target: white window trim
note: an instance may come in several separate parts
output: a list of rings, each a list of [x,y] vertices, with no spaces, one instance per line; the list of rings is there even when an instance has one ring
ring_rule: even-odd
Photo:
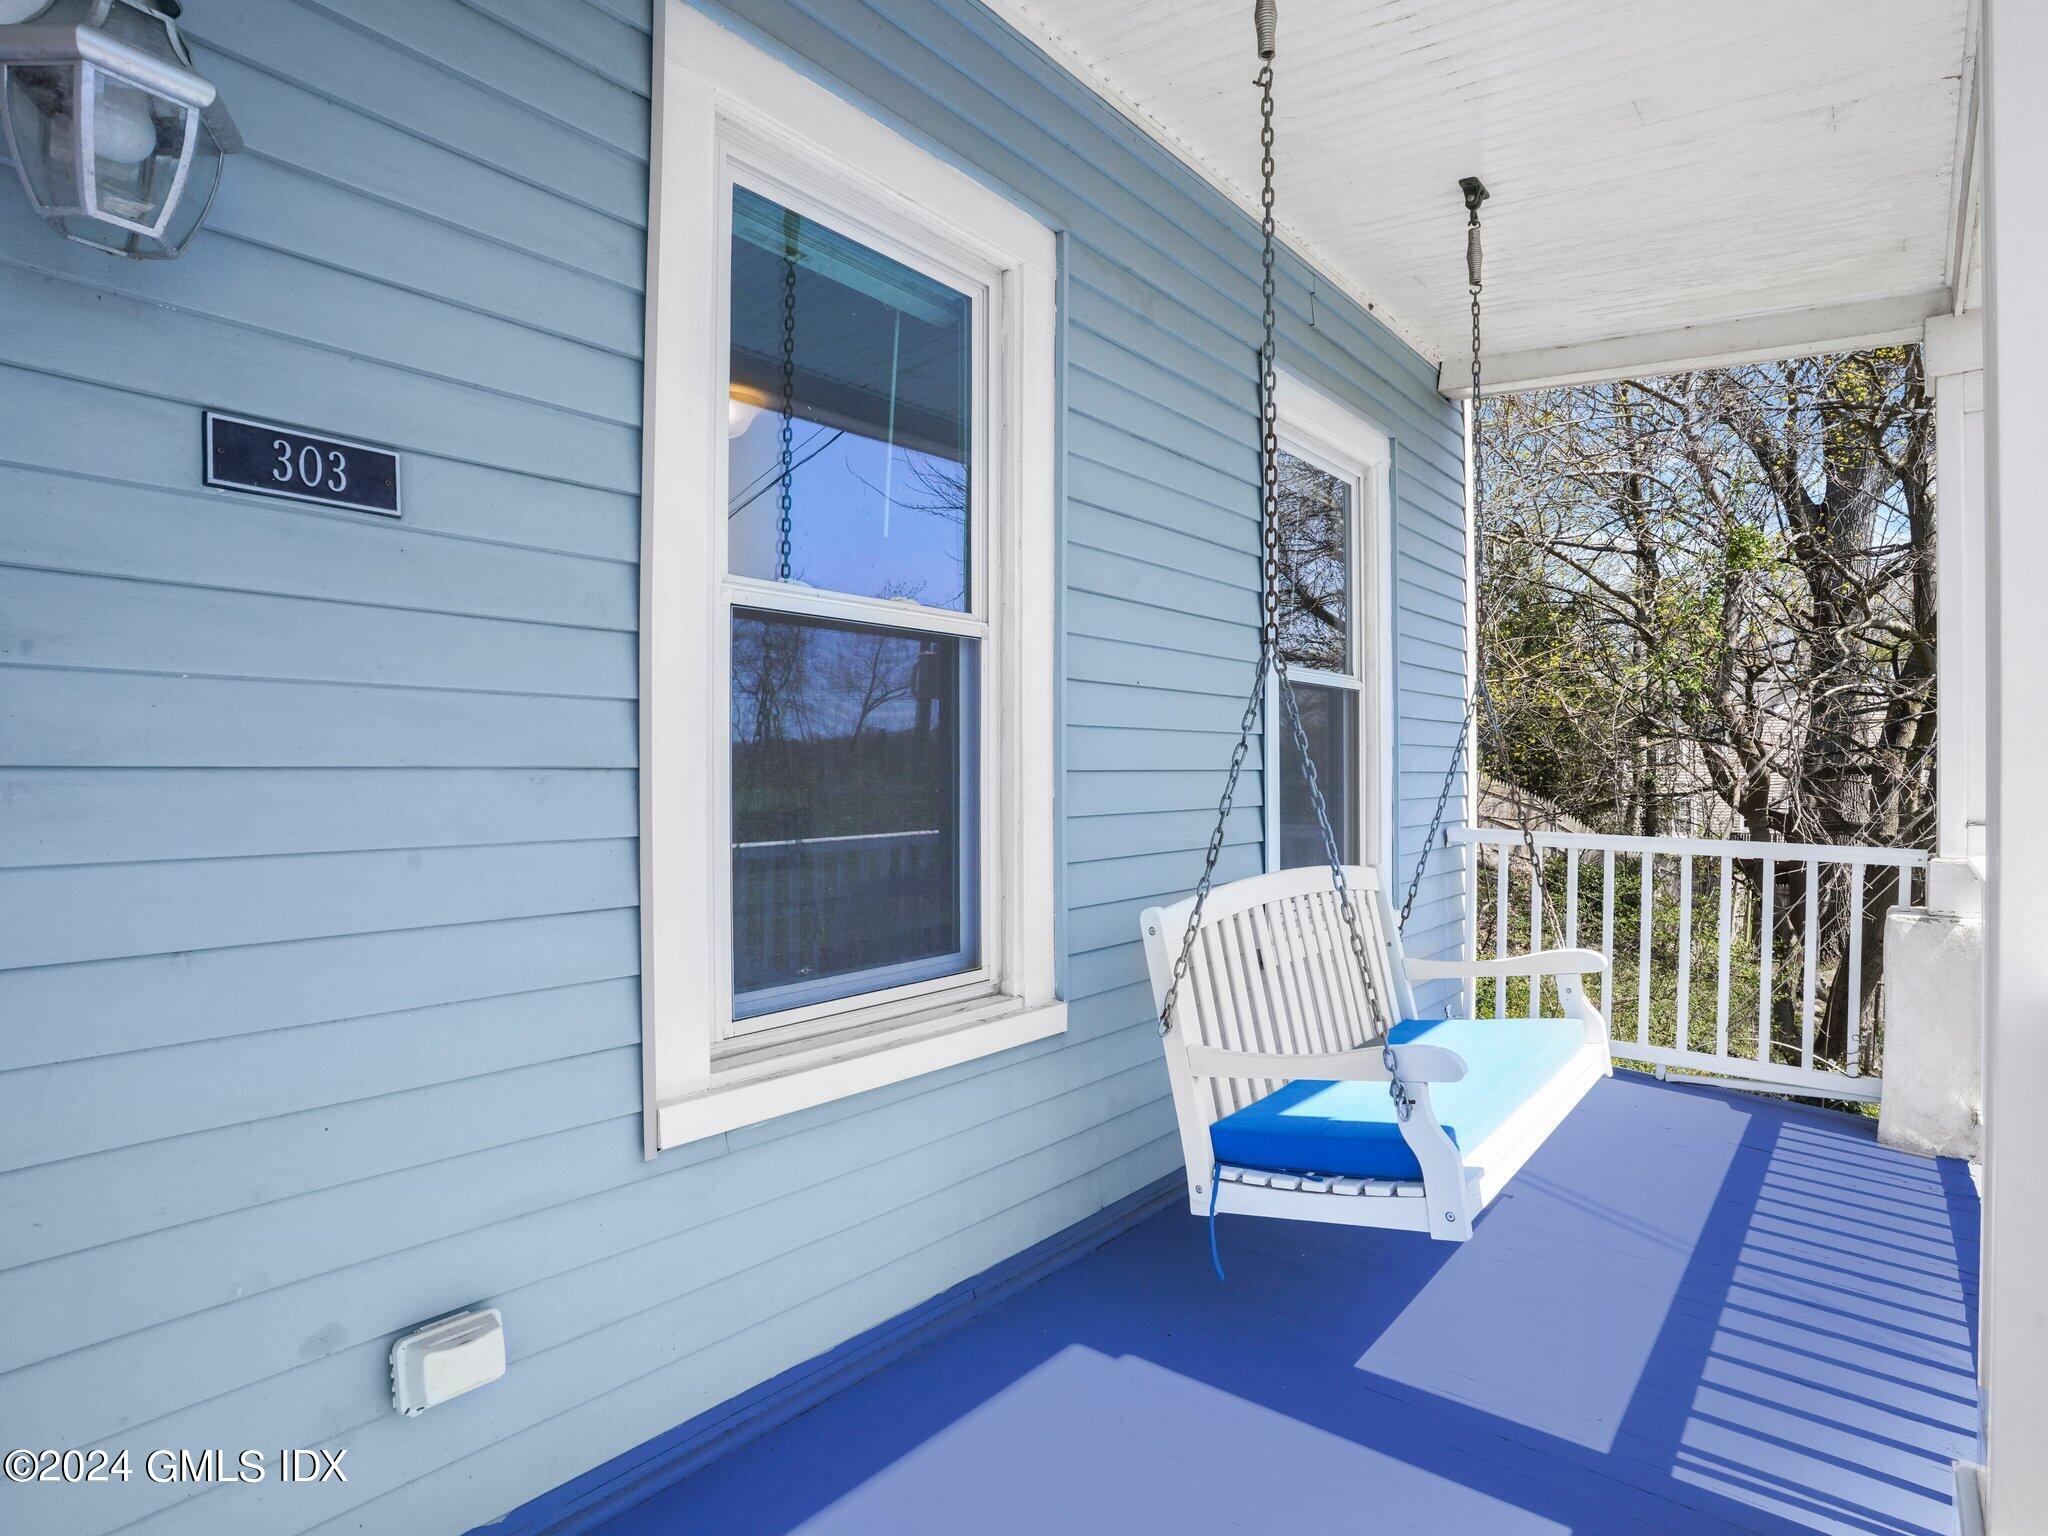
[[[1054,723],[1054,234],[1021,209],[679,0],[659,0],[655,18],[656,83],[651,156],[641,568],[640,837],[644,1112],[647,1154],[1062,1033],[1067,1015],[1055,992]],[[725,524],[720,505],[726,465],[727,168],[736,150],[833,214],[830,221],[959,269],[987,272],[986,433],[989,652],[984,745],[985,863],[993,869],[980,924],[988,971],[977,983],[849,1006],[828,1034],[727,1039],[731,1016],[728,661]],[[891,623],[889,603],[866,616]]]
[[[1354,673],[1348,676],[1295,667],[1292,674],[1304,683],[1352,688],[1359,694],[1358,783],[1353,787],[1359,807],[1359,862],[1385,869],[1394,848],[1394,703],[1391,469],[1392,438],[1364,414],[1281,370],[1276,377],[1277,436],[1282,449],[1307,459],[1352,483],[1351,592],[1366,607],[1364,628],[1353,630]],[[1263,747],[1265,868],[1278,869],[1281,855],[1281,732],[1277,686],[1268,683]]]

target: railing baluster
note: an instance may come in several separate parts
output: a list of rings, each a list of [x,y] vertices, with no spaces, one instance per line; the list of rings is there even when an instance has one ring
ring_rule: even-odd
[[[1497,845],[1496,916],[1496,958],[1503,959],[1508,956],[1508,916],[1511,897],[1509,846],[1504,841]],[[1495,1017],[1506,1018],[1507,980],[1504,976],[1494,979]]]
[[[1845,1071],[1851,1076],[1861,1075],[1862,1014],[1861,991],[1863,936],[1863,903],[1866,866],[1859,860],[1850,865],[1849,896],[1847,910],[1849,929],[1847,940],[1846,1052]]]
[[[1771,1061],[1774,977],[1775,881],[1775,860],[1766,857],[1762,862],[1761,912],[1759,942],[1758,1034],[1755,1060],[1767,1064]]]
[[[1732,934],[1731,883],[1731,861],[1726,855],[1719,860],[1719,883],[1717,905],[1716,1054],[1724,1057],[1729,1054],[1730,954]]]
[[[1600,1007],[1611,1029],[1613,1021],[1610,996],[1613,972],[1614,934],[1613,890],[1614,882],[1614,851],[1610,847],[1602,852],[1602,936],[1601,951],[1608,965],[1599,978]]]
[[[1810,1072],[1814,1067],[1814,1014],[1817,978],[1820,867],[1818,859],[1808,858],[1806,865],[1806,881],[1804,921],[1802,1000],[1800,1015],[1801,1066]]]
[[[1912,867],[1900,864],[1896,871],[1895,906],[1912,907]],[[1889,973],[1886,968],[1888,924],[1880,930],[1879,950],[1877,957],[1879,985],[1886,988],[1889,996]],[[1874,1064],[1879,1074],[1883,1073],[1882,1044],[1874,1039],[1872,1043],[1872,1055],[1879,1058]],[[1883,1005],[1880,1004],[1879,1018],[1883,1017]]]
[[[1460,874],[1465,886],[1465,899],[1468,910],[1466,933],[1469,937],[1469,958],[1476,961],[1481,957],[1481,892],[1484,874],[1484,844],[1476,843],[1470,847],[1469,879],[1464,879],[1467,873],[1464,848],[1460,849]],[[1478,1004],[1478,982],[1465,980],[1459,984],[1458,1012],[1476,1015]]]
[[[1678,940],[1677,1004],[1674,1044],[1677,1049],[1690,1049],[1690,993],[1692,962],[1692,934],[1693,906],[1692,857],[1690,853],[1681,855],[1679,862],[1680,876]]]
[[[1641,888],[1639,898],[1639,959],[1636,1038],[1638,1044],[1648,1044],[1651,997],[1652,952],[1655,864],[1655,854],[1645,851],[1640,858]]]
[[[1510,959],[1554,941],[1571,947],[1594,946],[1592,898],[1582,887],[1593,854],[1599,854],[1598,949],[1606,963],[1596,995],[1620,1054],[1678,1068],[1694,1068],[1773,1086],[1875,1102],[1881,1042],[1867,1025],[1864,992],[1883,997],[1885,946],[1866,932],[1866,913],[1915,901],[1927,857],[1912,850],[1742,840],[1544,832],[1531,857],[1521,836],[1505,828],[1455,830],[1452,839],[1475,850],[1471,901],[1476,956],[1487,953],[1478,928],[1484,908],[1485,849],[1492,849],[1493,955]],[[1635,859],[1638,878],[1634,1036],[1614,1018],[1627,999],[1615,982],[1617,909],[1616,861]],[[1713,1025],[1693,1007],[1701,938],[1697,861],[1713,860]],[[1494,982],[1493,1018],[1542,1010],[1547,1004],[1541,977],[1520,973]],[[1839,986],[1855,1009],[1845,1031],[1846,1061],[1818,1059],[1825,1012]],[[1678,938],[1669,950],[1658,937],[1660,860],[1678,860],[1673,897]],[[1804,875],[1802,906],[1782,909],[1777,883]],[[1804,931],[1796,956],[1779,954],[1778,924]],[[1823,930],[1845,907],[1851,930],[1838,948]],[[1752,1015],[1735,1001],[1754,984],[1754,1042],[1737,1039]],[[1559,899],[1544,878],[1555,856],[1564,882]],[[1760,884],[1755,901],[1737,892],[1753,870]],[[1779,1019],[1781,987],[1797,1021]],[[1527,931],[1516,936],[1518,904],[1526,914]],[[1518,864],[1526,868],[1527,893],[1516,886]]]
[[[1566,910],[1565,915],[1566,947],[1578,948],[1579,912],[1579,849],[1572,848],[1565,851]]]

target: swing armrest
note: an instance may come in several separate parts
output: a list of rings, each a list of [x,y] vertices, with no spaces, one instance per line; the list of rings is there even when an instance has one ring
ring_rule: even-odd
[[[1524,956],[1475,961],[1409,960],[1406,967],[1412,981],[1455,979],[1493,979],[1503,987],[1508,979],[1526,976],[1532,978],[1531,1012],[1539,1011],[1537,997],[1542,976],[1554,977],[1562,1014],[1582,1023],[1586,1044],[1608,1051],[1608,1025],[1604,1015],[1586,994],[1583,977],[1608,972],[1608,963],[1601,953],[1580,948],[1537,952]]]
[[[1386,1081],[1390,1079],[1379,1045],[1332,1053],[1301,1054],[1244,1052],[1213,1047],[1189,1046],[1186,1053],[1189,1072],[1198,1077],[1265,1078],[1290,1080]],[[1454,1052],[1439,1046],[1421,1043],[1393,1046],[1404,1081],[1442,1083],[1461,1081],[1468,1073],[1464,1060]]]
[[[1609,965],[1602,953],[1584,949],[1562,949],[1502,958],[1470,961],[1422,959],[1407,959],[1406,968],[1411,980],[1511,978],[1529,976],[1567,976],[1604,973]]]

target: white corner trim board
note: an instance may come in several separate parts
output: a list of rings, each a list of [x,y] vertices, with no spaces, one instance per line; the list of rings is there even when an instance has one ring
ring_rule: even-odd
[[[644,1144],[647,1153],[1061,1033],[1066,1019],[1055,986],[1054,688],[1056,236],[1030,213],[684,3],[657,3],[647,297],[641,573],[640,836]],[[732,616],[739,604],[970,636],[979,647],[979,946],[965,972],[742,1020],[734,1010],[729,676]],[[972,596],[964,612],[758,581],[729,571],[726,522],[731,205],[740,184],[966,294],[973,312]]]

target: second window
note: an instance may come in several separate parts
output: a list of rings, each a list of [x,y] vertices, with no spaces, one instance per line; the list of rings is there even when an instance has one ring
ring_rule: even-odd
[[[1267,716],[1267,861],[1269,869],[1323,864],[1327,851],[1311,788],[1311,764],[1340,859],[1351,864],[1379,858],[1381,707],[1388,646],[1381,630],[1385,615],[1380,593],[1388,449],[1386,438],[1347,408],[1283,376],[1280,393],[1281,447],[1276,461],[1280,544],[1280,643],[1294,682],[1306,757],[1273,689]]]

